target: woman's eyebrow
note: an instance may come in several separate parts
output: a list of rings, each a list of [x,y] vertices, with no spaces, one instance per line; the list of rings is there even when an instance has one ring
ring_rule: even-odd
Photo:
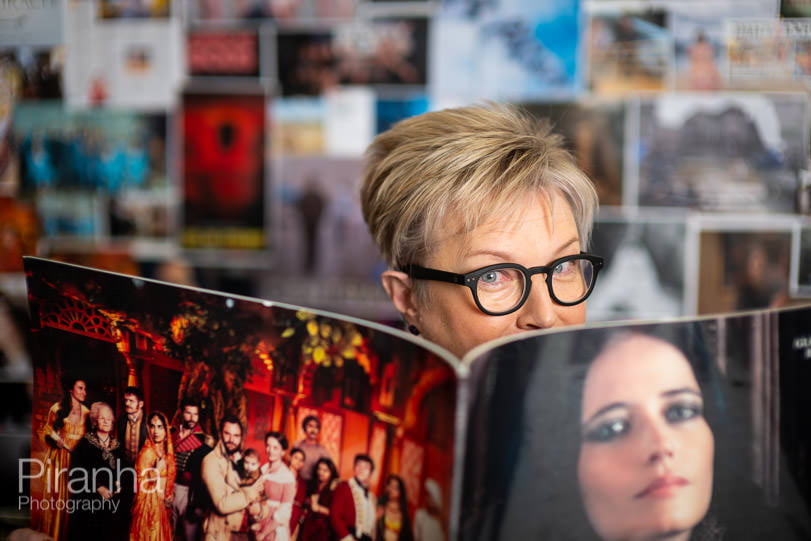
[[[685,393],[697,396],[697,397],[702,398],[701,392],[693,387],[683,387],[681,388],[673,389],[662,392],[659,396],[665,397],[669,397]]]
[[[583,424],[588,424],[594,419],[614,409],[623,409],[628,407],[628,404],[625,402],[614,402],[604,406],[591,415]]]

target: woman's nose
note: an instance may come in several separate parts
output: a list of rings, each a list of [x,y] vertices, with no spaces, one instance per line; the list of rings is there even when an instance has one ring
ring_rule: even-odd
[[[520,310],[517,322],[520,328],[528,330],[539,329],[544,329],[554,327],[557,320],[557,308],[549,293],[546,282],[544,280],[544,275],[537,275],[532,277],[533,281],[528,298]]]
[[[672,431],[665,423],[659,422],[651,422],[647,430],[646,454],[647,462],[651,464],[655,464],[673,458],[675,451],[675,443],[673,437]]]

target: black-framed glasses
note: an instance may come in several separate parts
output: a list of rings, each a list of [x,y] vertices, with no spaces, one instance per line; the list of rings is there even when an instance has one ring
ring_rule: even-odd
[[[603,257],[580,252],[580,254],[567,256],[554,260],[548,265],[529,268],[513,263],[503,263],[487,266],[465,274],[460,274],[428,268],[412,264],[404,266],[400,270],[408,274],[411,278],[446,282],[466,286],[471,290],[477,307],[486,314],[496,316],[506,315],[518,310],[526,301],[532,288],[532,275],[545,274],[545,280],[551,300],[562,306],[573,306],[585,301],[592,292],[598,274],[604,263]]]

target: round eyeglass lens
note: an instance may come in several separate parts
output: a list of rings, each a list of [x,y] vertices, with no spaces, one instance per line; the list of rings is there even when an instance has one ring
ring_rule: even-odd
[[[569,303],[580,301],[588,292],[591,286],[594,275],[593,263],[587,259],[574,259],[557,264],[552,273],[552,278],[551,283],[554,295],[562,302]]]
[[[480,275],[476,283],[476,291],[479,302],[485,310],[496,313],[508,311],[516,307],[520,302],[523,296],[525,287],[525,275],[518,269],[512,268],[490,269]]]

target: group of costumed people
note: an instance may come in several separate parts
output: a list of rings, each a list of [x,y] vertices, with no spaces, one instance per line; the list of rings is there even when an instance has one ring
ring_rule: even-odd
[[[128,538],[133,541],[172,540],[171,504],[175,477],[175,461],[167,417],[160,411],[151,412],[145,419],[147,435],[133,463],[126,455],[124,445],[117,436],[113,408],[105,402],[93,402],[90,408],[84,405],[87,394],[86,382],[80,379],[73,379],[67,386],[63,399],[50,408],[40,435],[48,447],[44,461],[44,479],[52,480],[53,485],[45,488],[55,500],[71,504],[55,506],[35,515],[32,527],[57,541],[86,539],[96,531],[115,539]],[[70,480],[82,478],[61,473],[77,469],[86,472],[85,481],[69,487]],[[134,467],[135,477],[117,473],[123,467]]]

